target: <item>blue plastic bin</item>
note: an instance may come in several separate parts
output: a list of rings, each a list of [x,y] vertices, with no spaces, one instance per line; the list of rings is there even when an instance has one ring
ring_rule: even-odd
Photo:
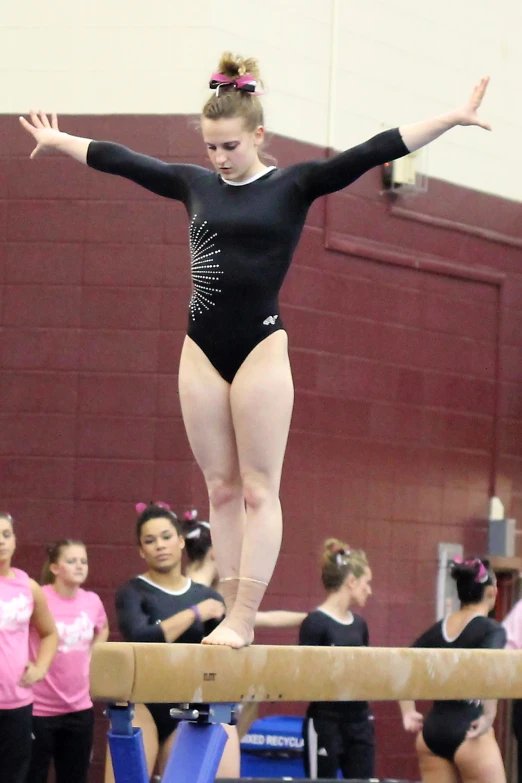
[[[282,777],[305,778],[303,759],[303,719],[295,716],[270,716],[255,721],[250,728],[249,732],[241,741],[241,777],[273,778]]]

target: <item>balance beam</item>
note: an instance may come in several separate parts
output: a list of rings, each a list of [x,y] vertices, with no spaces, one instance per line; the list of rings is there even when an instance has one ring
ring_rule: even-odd
[[[217,703],[279,701],[327,701],[425,699],[522,698],[522,650],[453,650],[394,648],[266,646],[256,645],[236,651],[226,647],[186,644],[122,643],[110,642],[94,645],[91,663],[91,695],[93,699],[108,702]]]

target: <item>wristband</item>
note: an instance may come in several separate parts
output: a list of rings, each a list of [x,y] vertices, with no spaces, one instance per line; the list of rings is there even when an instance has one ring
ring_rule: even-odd
[[[189,607],[189,610],[192,610],[194,613],[197,621],[202,621],[202,617],[199,609],[197,605],[193,605]]]

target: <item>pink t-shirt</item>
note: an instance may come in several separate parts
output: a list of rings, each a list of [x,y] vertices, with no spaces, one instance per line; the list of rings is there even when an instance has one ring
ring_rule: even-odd
[[[50,611],[55,621],[59,636],[59,644],[57,653],[45,678],[33,686],[34,695],[33,714],[37,716],[54,716],[87,709],[92,706],[89,691],[89,670],[91,646],[95,633],[101,630],[108,620],[101,600],[95,593],[79,589],[74,598],[64,598],[57,593],[52,585],[45,585],[43,588]],[[38,636],[31,629],[30,638],[30,649],[33,656],[37,653]]]
[[[506,649],[522,649],[522,600],[519,600],[514,606],[505,618],[502,624],[507,634],[507,638]]]
[[[13,568],[14,578],[0,576],[0,709],[16,709],[30,704],[33,700],[33,693],[31,688],[24,688],[18,684],[24,672],[29,656],[29,626],[34,606],[34,602],[28,575],[19,569]]]

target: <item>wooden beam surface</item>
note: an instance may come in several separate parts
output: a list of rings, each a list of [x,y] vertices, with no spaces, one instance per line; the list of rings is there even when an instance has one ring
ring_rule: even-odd
[[[94,699],[103,701],[162,702],[324,701],[424,699],[522,698],[522,651],[504,650],[426,650],[406,648],[365,648],[273,646],[256,645],[237,651],[222,647],[188,644],[102,643],[94,646],[91,664],[91,694]]]

